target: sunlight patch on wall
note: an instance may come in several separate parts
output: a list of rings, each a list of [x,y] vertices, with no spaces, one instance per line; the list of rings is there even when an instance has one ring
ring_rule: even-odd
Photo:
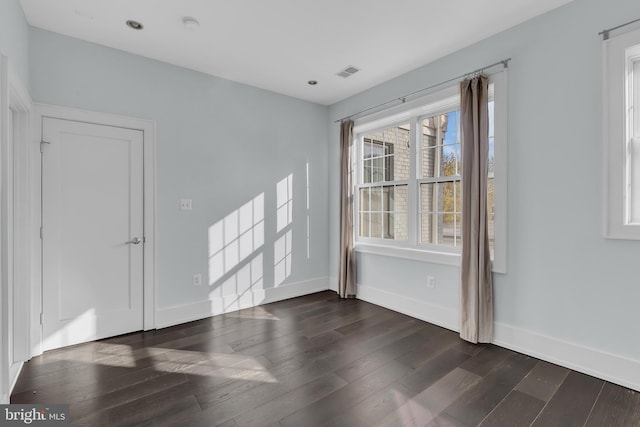
[[[277,218],[277,233],[284,229],[287,225],[291,224],[293,219],[293,174],[291,174],[276,184],[276,190],[277,212],[276,210]]]
[[[242,295],[254,289],[263,289],[263,254],[260,253],[250,261],[243,266],[243,267],[230,277],[224,281],[220,287],[220,296],[235,295]]]
[[[307,259],[310,259],[310,192],[309,169],[309,161],[306,164],[306,241]]]
[[[291,274],[292,268],[292,230],[289,230],[274,243],[274,284],[276,287],[283,283]]]
[[[98,316],[95,308],[90,308],[83,313],[67,322],[64,327],[49,335],[43,337],[43,348],[48,349],[55,349],[69,345],[70,341],[72,344],[95,340],[98,334]]]
[[[265,235],[264,202],[264,192],[210,227],[208,231],[209,237],[209,284],[213,285],[241,262],[252,254],[264,244]]]

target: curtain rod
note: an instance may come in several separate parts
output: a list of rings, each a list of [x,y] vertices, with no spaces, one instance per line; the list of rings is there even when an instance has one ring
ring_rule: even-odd
[[[609,34],[610,32],[632,24],[640,21],[640,18],[633,20],[623,24],[607,29],[600,32],[597,34],[603,36],[603,40],[608,40],[609,38]]]
[[[369,111],[377,109],[386,105],[397,101],[406,102],[406,98],[417,94],[457,80],[459,80],[467,76],[484,72],[485,70],[496,66],[502,64],[506,69],[511,58],[507,58],[502,60],[475,70],[438,83],[430,86],[387,101],[382,103],[357,112],[334,121],[335,124],[360,115]]]

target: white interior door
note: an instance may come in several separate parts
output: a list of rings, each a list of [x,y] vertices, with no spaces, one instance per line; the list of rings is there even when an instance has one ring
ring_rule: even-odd
[[[43,290],[43,350],[61,347],[143,329],[143,131],[43,117],[42,128],[43,148],[42,164]]]

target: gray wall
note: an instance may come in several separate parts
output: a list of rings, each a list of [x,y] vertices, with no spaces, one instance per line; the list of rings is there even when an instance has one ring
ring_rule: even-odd
[[[29,28],[24,16],[23,10],[18,0],[2,0],[0,7],[0,53],[8,57],[13,68],[15,69],[23,84],[28,87],[29,81]]]
[[[193,273],[202,273],[206,283],[208,268],[208,228],[261,193],[265,194],[265,243],[262,249],[265,287],[273,287],[273,244],[281,233],[276,236],[276,184],[290,173],[294,174],[293,269],[285,284],[326,277],[328,269],[327,203],[328,108],[173,66],[38,29],[30,29],[31,93],[34,101],[156,120],[157,148],[157,257],[157,306],[161,308],[207,300],[212,286],[194,287],[191,282]],[[306,162],[310,169],[311,259],[306,258]],[[177,204],[181,198],[192,198],[193,212],[180,212]]]
[[[636,0],[577,0],[567,5],[332,106],[330,110],[330,192],[337,195],[339,129],[334,120],[357,111],[508,57],[512,58],[509,69],[508,178],[508,274],[495,274],[495,321],[514,327],[638,360],[640,356],[640,323],[637,318],[640,295],[640,242],[606,240],[602,236],[602,136],[601,39],[597,32],[640,17],[640,3]],[[457,311],[459,274],[458,268],[370,255],[359,255],[358,285],[371,287]],[[330,226],[331,276],[337,277],[338,197],[331,197]],[[426,289],[427,274],[435,275],[437,284],[435,289]]]

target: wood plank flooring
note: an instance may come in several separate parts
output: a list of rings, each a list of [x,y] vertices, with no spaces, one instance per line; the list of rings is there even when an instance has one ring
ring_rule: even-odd
[[[51,351],[26,363],[11,398],[12,403],[70,403],[72,426],[290,426],[301,427],[324,426],[545,426],[640,426],[640,393],[604,381],[492,345],[472,345],[459,339],[456,333],[359,300],[339,300],[333,292],[327,291],[155,331],[135,333]]]

